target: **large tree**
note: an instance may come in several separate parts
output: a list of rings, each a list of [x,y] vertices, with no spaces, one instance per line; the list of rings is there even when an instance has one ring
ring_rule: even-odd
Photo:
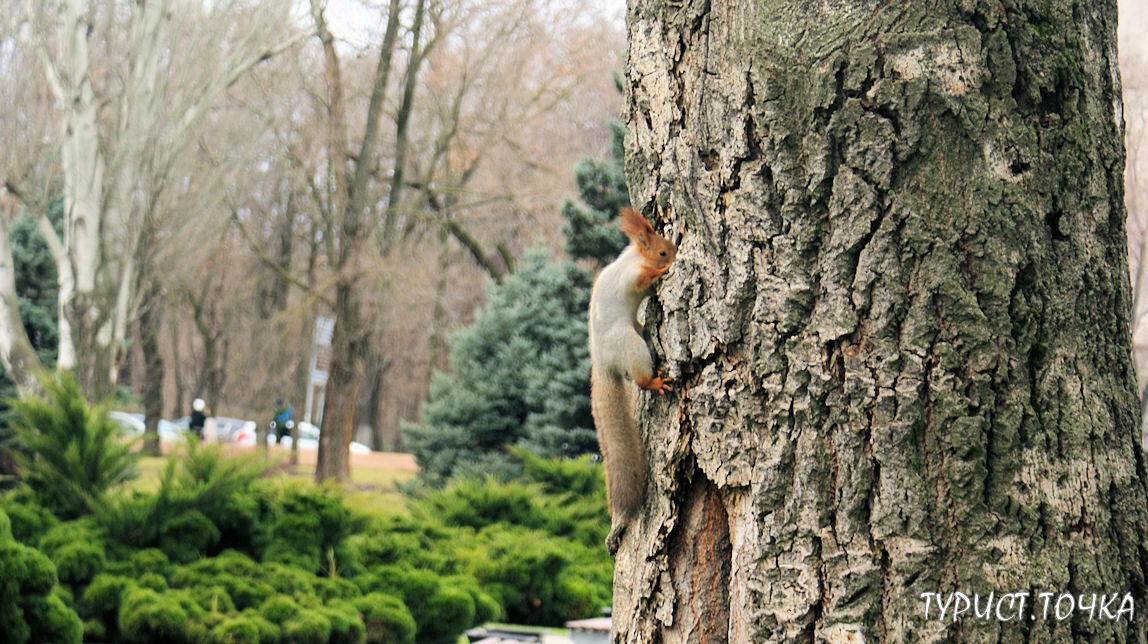
[[[189,134],[216,100],[252,67],[286,49],[301,38],[291,24],[289,3],[280,0],[252,6],[209,6],[177,0],[95,4],[78,0],[62,0],[56,4],[26,2],[30,39],[55,101],[59,157],[65,203],[63,234],[57,236],[47,224],[41,226],[56,260],[59,285],[59,367],[73,369],[88,395],[105,397],[115,384],[119,359],[140,297],[141,260],[150,257],[159,236],[146,234],[154,209],[178,159],[187,150]],[[18,383],[26,380],[21,361],[9,359],[9,343],[0,343],[0,358]],[[7,286],[10,263],[0,258],[0,299],[10,299]],[[1,316],[0,339],[12,336],[11,316]],[[6,177],[9,190],[20,196],[29,192]]]
[[[636,207],[667,213],[659,224],[681,239],[679,257],[646,312],[659,362],[678,383],[672,396],[641,398],[652,472],[645,511],[625,537],[615,570],[615,641],[992,641],[1144,641],[1148,522],[1137,398],[1129,348],[1130,297],[1122,199],[1121,95],[1115,43],[1116,2],[1061,0],[809,3],[802,0],[736,3],[630,2],[627,170]],[[938,613],[957,591],[993,601],[1006,621]],[[1030,593],[1019,620],[1016,595],[1000,604],[1005,593]],[[1142,610],[1117,614],[1127,592]]]

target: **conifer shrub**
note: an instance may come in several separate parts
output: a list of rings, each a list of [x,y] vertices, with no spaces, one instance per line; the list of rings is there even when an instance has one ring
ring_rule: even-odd
[[[126,576],[102,573],[95,576],[82,593],[79,606],[81,613],[90,620],[99,622],[106,635],[118,629],[117,619],[123,593],[129,588],[135,586],[135,582]],[[85,624],[85,633],[89,629]]]
[[[284,621],[281,626],[282,632],[281,638],[284,644],[326,644],[330,638],[332,627],[330,620],[321,611],[303,609]]]
[[[141,643],[162,641],[167,642],[190,642],[189,623],[192,616],[178,597],[170,593],[161,594],[152,589],[133,586],[123,591],[118,617],[118,629],[128,641]]]
[[[58,588],[55,566],[48,557],[39,551],[18,542],[12,537],[11,525],[5,513],[0,511],[0,606],[0,640],[14,644],[23,644],[27,642],[59,642],[65,644],[79,643],[82,635],[82,624],[77,614],[69,608],[54,590]]]
[[[254,619],[246,616],[227,617],[212,629],[211,634],[214,641],[223,644],[260,644],[261,640],[259,627]]]
[[[440,491],[431,491],[414,506],[429,517],[436,517],[446,525],[471,527],[477,529],[496,523],[506,523],[534,527],[547,522],[536,506],[541,493],[540,486],[524,484],[518,481],[503,482],[489,476],[481,479],[455,479]]]
[[[314,580],[314,585],[317,596],[325,603],[329,601],[350,599],[359,596],[361,592],[358,586],[349,579],[340,577],[319,577]]]
[[[192,510],[173,518],[163,526],[156,546],[174,563],[189,563],[201,558],[211,551],[220,539],[220,531],[206,515],[196,510]]]
[[[260,567],[260,575],[276,592],[295,597],[315,596],[315,582],[317,578],[313,572],[278,562],[263,563]]]
[[[77,643],[81,642],[83,633],[82,624],[77,614],[57,594],[53,594],[22,597],[19,601],[19,606],[23,611],[30,629],[28,643],[49,642],[61,644]]]
[[[444,584],[420,606],[412,612],[415,616],[417,627],[416,635],[419,641],[431,644],[451,644],[456,640],[459,634],[475,622],[475,607],[473,599],[465,590],[451,587]]]
[[[64,520],[89,514],[109,489],[134,477],[138,455],[131,452],[131,443],[124,440],[122,427],[108,418],[106,405],[89,406],[71,375],[65,374],[40,378],[44,396],[27,396],[11,402],[14,430],[23,448],[18,454],[17,463],[21,478],[37,503]]]
[[[48,531],[41,540],[40,549],[55,563],[59,581],[75,587],[88,584],[95,575],[103,571],[107,563],[103,540],[97,536],[97,532],[86,522],[67,522],[59,524]]]
[[[50,511],[36,503],[26,488],[22,488],[0,499],[0,511],[7,515],[10,520],[11,535],[15,540],[28,545],[33,545],[38,543],[43,534],[60,522]]]
[[[381,593],[369,593],[351,601],[352,605],[358,610],[365,627],[365,641],[369,644],[411,644],[415,641],[416,623],[408,607],[398,598],[392,595]]]
[[[264,561],[274,561],[292,565],[314,573],[329,575],[338,571],[342,566],[339,558],[345,558],[347,553],[343,546],[344,540],[365,526],[366,520],[349,509],[339,491],[333,487],[313,488],[293,486],[282,491],[276,500],[276,514],[269,543],[263,557]]]
[[[225,587],[221,585],[212,585],[202,584],[189,587],[187,591],[200,607],[210,614],[215,613],[230,613],[235,611],[236,607]]]
[[[459,589],[467,593],[471,598],[475,606],[474,624],[480,624],[495,621],[501,621],[504,617],[501,605],[489,594],[481,589],[476,580],[468,575],[455,575],[443,578],[443,582],[447,587]]]
[[[331,627],[328,644],[362,644],[366,637],[365,625],[358,612],[354,607],[343,602],[336,602],[326,606],[319,608],[318,612],[328,619]]]
[[[286,595],[275,595],[268,598],[259,608],[259,614],[269,621],[277,624],[282,623],[301,610],[301,607],[290,597]]]
[[[259,630],[261,642],[272,644],[280,641],[281,635],[281,628],[277,625],[267,620],[253,611],[245,611],[243,615],[250,618]]]
[[[470,551],[468,570],[489,593],[503,606],[510,621],[519,623],[554,624],[595,614],[600,607],[609,603],[609,586],[601,583],[579,585],[569,581],[588,574],[597,579],[597,572],[578,565],[587,552],[585,547],[524,528],[499,524],[483,529],[477,536],[478,547]]]

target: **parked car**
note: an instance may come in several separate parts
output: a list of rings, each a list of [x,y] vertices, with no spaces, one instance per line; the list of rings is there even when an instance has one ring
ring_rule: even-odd
[[[146,427],[144,414],[113,410],[108,413],[109,419],[117,423],[125,430],[125,434],[130,437],[138,437],[143,435]],[[158,431],[161,441],[168,442],[180,442],[186,440],[186,424],[182,430],[165,419],[158,422]]]
[[[299,441],[299,450],[318,450],[319,434],[319,429],[313,424],[306,422],[298,422],[297,426]],[[249,431],[245,430],[237,432],[235,442],[242,445],[252,445],[257,444],[254,425]],[[357,454],[366,454],[372,451],[369,447],[361,443],[353,441],[350,444],[350,453]],[[292,439],[289,434],[282,439],[279,445],[286,448],[290,448],[292,444]],[[269,440],[273,441],[273,437]]]
[[[223,417],[214,417],[220,442],[234,442],[237,436],[244,432],[248,432],[253,434],[256,430],[256,422],[254,421]]]
[[[217,438],[218,442],[235,442],[237,437],[248,430],[253,434],[257,424],[253,421],[224,417],[209,417],[216,423]],[[161,431],[165,424],[173,431],[182,432],[189,431],[190,416],[185,416],[173,421],[160,420]]]

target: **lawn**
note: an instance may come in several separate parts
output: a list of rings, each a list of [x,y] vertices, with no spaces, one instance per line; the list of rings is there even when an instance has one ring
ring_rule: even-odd
[[[354,496],[361,494],[365,496],[381,493],[388,495],[395,492],[400,485],[414,479],[418,469],[412,455],[386,452],[374,452],[370,454],[351,454],[350,461],[353,489],[349,491]],[[272,461],[266,475],[279,475],[301,480],[313,480],[317,452],[304,450],[299,452],[299,463],[292,465],[289,461],[291,451],[276,447],[269,447],[267,458]],[[166,461],[166,457],[144,457],[138,464],[139,477],[131,484],[137,489],[150,490],[155,488]],[[228,453],[255,455],[255,447],[243,446],[227,446]],[[178,444],[163,444],[164,455],[178,455],[182,447]]]

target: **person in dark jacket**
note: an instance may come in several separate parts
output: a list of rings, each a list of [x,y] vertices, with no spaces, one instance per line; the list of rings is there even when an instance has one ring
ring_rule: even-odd
[[[192,403],[193,410],[189,419],[189,431],[201,441],[204,439],[204,428],[206,424],[206,420],[211,411],[207,409],[205,401],[200,398],[196,398]]]

